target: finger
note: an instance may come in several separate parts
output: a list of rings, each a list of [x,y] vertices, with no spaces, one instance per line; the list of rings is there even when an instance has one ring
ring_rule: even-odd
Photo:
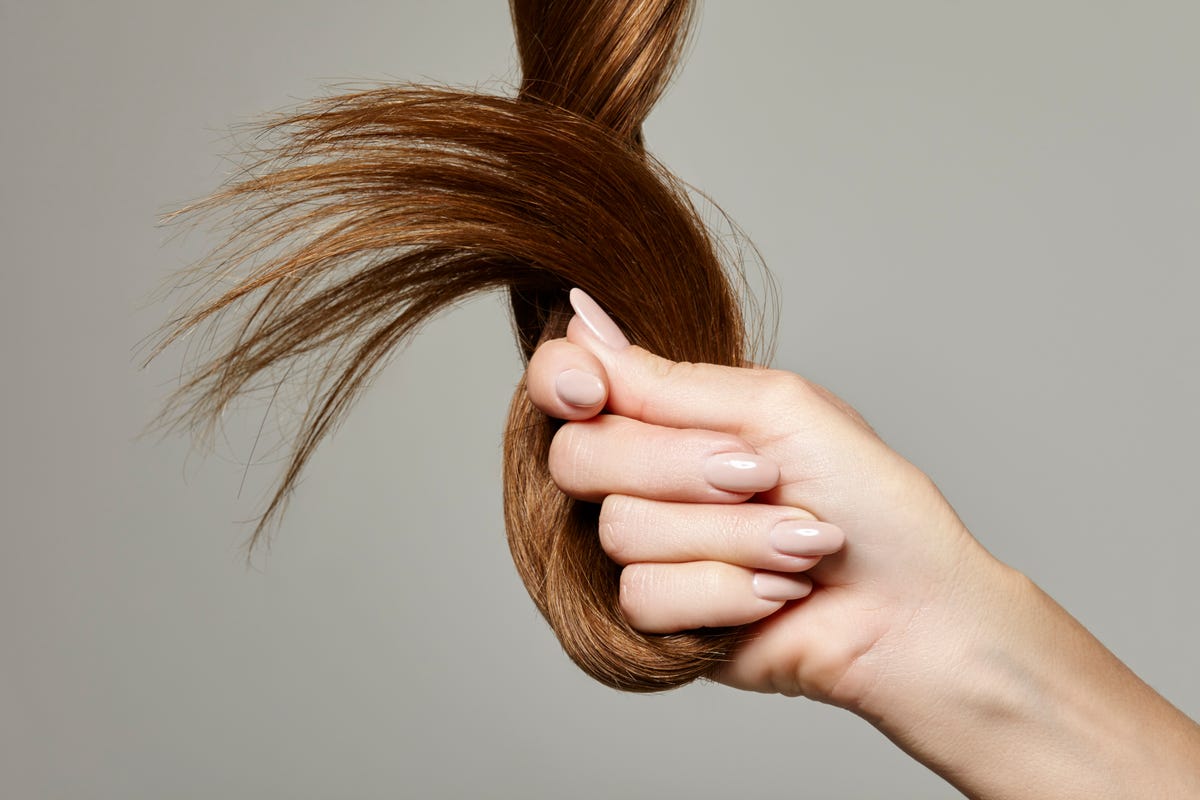
[[[568,325],[567,340],[593,352],[605,370],[609,386],[608,408],[614,413],[659,425],[716,430],[747,436],[758,430],[769,432],[771,421],[782,417],[785,409],[790,419],[806,419],[842,413],[800,377],[784,371],[729,367],[707,364],[669,361],[638,347],[630,346],[614,322],[588,295],[574,288],[569,296],[576,313]],[[751,405],[755,413],[747,413]]]
[[[608,391],[606,374],[598,359],[586,349],[565,339],[556,339],[545,342],[535,350],[526,372],[526,389],[533,404],[544,413],[552,417],[569,420],[585,419],[596,415],[603,409]]]
[[[619,598],[622,613],[633,627],[646,633],[669,633],[699,628],[737,626],[757,621],[777,611],[787,601],[806,596],[811,591],[812,583],[804,576],[753,570],[720,562],[704,561],[679,564],[638,563],[626,566],[621,573]]]
[[[746,500],[755,493],[772,489],[779,481],[779,467],[774,461],[754,453],[746,442],[729,434],[703,430],[687,430],[652,425],[612,414],[604,414],[588,420],[565,423],[555,434],[549,450],[549,467],[552,478],[562,491],[575,498],[598,503],[609,494],[634,495],[653,499],[697,503],[734,503]]]
[[[824,556],[840,551],[845,539],[843,531],[835,525],[818,521],[807,510],[757,503],[727,505],[664,502],[626,495],[612,494],[604,498],[599,517],[599,535],[603,549],[614,562],[624,565],[640,562],[679,563],[697,561],[713,561],[781,572],[794,572],[811,569]]]

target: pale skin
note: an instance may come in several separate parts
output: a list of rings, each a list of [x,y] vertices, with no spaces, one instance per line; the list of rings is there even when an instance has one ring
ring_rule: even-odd
[[[713,679],[740,689],[807,697],[855,712],[970,797],[987,798],[1200,798],[1200,727],[1144,683],[1072,617],[1022,574],[998,561],[979,544],[929,478],[885,444],[856,411],[829,391],[790,372],[670,362],[632,345],[596,304],[576,289],[568,335],[539,347],[526,371],[529,397],[545,414],[568,421],[556,436],[550,453],[550,471],[564,493],[601,504],[601,542],[622,569],[620,608],[633,626],[650,634],[736,624],[752,624],[754,636]],[[713,453],[756,454],[738,463],[779,476],[767,485],[734,491],[706,467]],[[782,540],[770,534],[781,519],[807,534]]]

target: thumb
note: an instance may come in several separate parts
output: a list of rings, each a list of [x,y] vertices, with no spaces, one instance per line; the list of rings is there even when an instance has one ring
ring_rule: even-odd
[[[786,404],[792,413],[803,410],[795,407],[805,396],[822,403],[816,392],[796,390],[807,388],[806,381],[791,373],[765,369],[729,367],[709,364],[671,361],[630,344],[617,325],[590,296],[577,288],[570,291],[570,301],[575,313],[567,328],[567,340],[584,348],[599,360],[609,379],[608,409],[614,413],[658,425],[679,428],[697,428],[743,435],[764,418],[779,417],[768,412],[777,404]]]

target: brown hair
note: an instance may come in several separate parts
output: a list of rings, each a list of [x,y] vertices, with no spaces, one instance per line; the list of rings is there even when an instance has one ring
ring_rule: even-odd
[[[748,356],[738,291],[722,267],[716,244],[680,182],[642,148],[641,125],[671,76],[689,29],[694,8],[687,0],[511,0],[523,78],[516,99],[431,86],[397,85],[320,99],[262,124],[262,158],[217,193],[172,215],[228,210],[234,234],[206,260],[208,293],[169,324],[153,354],[205,323],[224,329],[229,336],[210,359],[196,366],[171,398],[165,420],[194,427],[212,426],[230,400],[276,380],[299,380],[311,394],[286,469],[251,538],[251,547],[280,512],[306,461],[389,354],[433,315],[473,292],[507,289],[520,351],[527,360],[539,343],[563,335],[571,314],[566,295],[572,285],[586,290],[618,321],[632,342],[672,359],[741,366]],[[714,629],[668,635],[643,635],[626,624],[617,604],[619,569],[601,550],[597,534],[598,506],[566,498],[550,478],[546,458],[557,424],[532,407],[522,383],[512,397],[504,448],[505,515],[512,556],[528,591],[573,660],[597,680],[626,691],[670,689],[704,675],[738,643],[739,631]]]

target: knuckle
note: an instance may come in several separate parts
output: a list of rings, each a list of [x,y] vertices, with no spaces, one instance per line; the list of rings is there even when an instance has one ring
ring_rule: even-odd
[[[650,376],[659,380],[672,380],[677,379],[687,372],[689,368],[693,366],[690,362],[674,361],[658,356],[654,356],[649,360]]]
[[[712,432],[703,432],[702,438],[707,439],[707,449],[714,453],[752,453],[756,452],[754,447],[741,437],[731,434]]]
[[[761,371],[760,378],[763,384],[762,391],[770,400],[780,404],[790,405],[809,400],[818,396],[813,384],[798,374],[783,370],[770,369]]]
[[[634,549],[636,525],[636,512],[634,508],[635,500],[629,496],[612,494],[605,497],[601,505],[598,528],[601,546],[610,559],[619,564],[629,564],[636,556]]]
[[[655,571],[644,564],[631,564],[624,567],[621,572],[619,591],[619,606],[622,613],[630,624],[636,627],[639,623],[644,621],[649,604],[649,600],[653,595],[655,583]]]
[[[549,366],[548,362],[553,353],[551,340],[539,345],[534,351],[528,362],[526,369],[526,376],[528,381],[533,382],[545,372]]]
[[[757,508],[744,508],[741,504],[731,509],[728,523],[719,527],[714,534],[716,551],[729,556],[737,554],[752,558],[758,549],[764,536],[763,530],[774,524],[771,520],[783,516],[772,509],[772,514],[765,523]]]
[[[696,363],[685,361],[675,361],[673,362],[667,362],[662,368],[662,376],[666,381],[674,383],[678,382],[683,383],[688,381],[694,377],[698,368]]]
[[[659,395],[677,395],[681,386],[687,388],[689,380],[693,380],[699,365],[684,361],[671,361],[664,358],[656,357],[650,361],[649,374],[652,384],[656,386],[656,391],[646,394],[639,398],[638,404],[634,411],[635,416],[642,417],[659,413]]]
[[[711,599],[720,596],[726,573],[723,565],[717,562],[705,562],[696,569],[695,581],[699,597]]]
[[[586,426],[582,423],[566,423],[553,435],[548,455],[548,467],[552,478],[557,486],[565,492],[570,493],[582,489],[591,457],[590,437],[585,432]]]
[[[699,368],[698,364],[686,361],[674,361],[663,358],[656,358],[651,362],[650,375],[654,382],[660,389],[669,391],[681,384],[686,385],[688,381],[694,379]]]
[[[568,343],[563,339],[556,339],[543,342],[534,351],[527,365],[525,373],[525,389],[531,400],[543,411],[547,411],[554,406],[554,379],[557,374],[569,365],[571,359],[563,347]]]

